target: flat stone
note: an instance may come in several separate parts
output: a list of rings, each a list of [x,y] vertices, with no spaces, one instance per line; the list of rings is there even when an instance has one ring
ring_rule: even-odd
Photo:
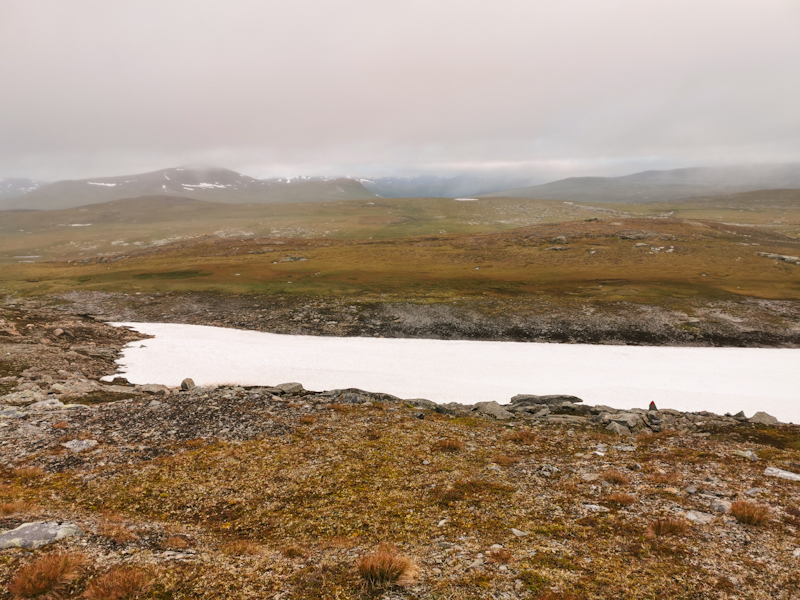
[[[606,429],[618,435],[623,435],[630,436],[631,432],[628,427],[619,423],[614,420],[607,425]]]
[[[787,471],[773,467],[767,467],[764,472],[764,476],[771,476],[789,480],[794,481],[800,481],[800,474],[795,473]]]
[[[755,452],[751,450],[743,451],[737,450],[733,452],[738,456],[745,458],[754,462],[759,460]]]
[[[693,485],[689,485],[683,490],[688,494],[693,495],[697,493],[698,491],[697,487]]]
[[[593,504],[583,504],[583,507],[588,510],[594,512],[609,512],[609,509],[605,507],[599,505]]]
[[[181,382],[180,389],[184,391],[189,391],[193,390],[196,386],[194,382],[191,378],[186,378]]]
[[[546,407],[545,407],[533,413],[532,414],[533,418],[537,418],[538,419],[547,417],[550,413],[550,409]]]
[[[93,448],[98,445],[98,440],[72,440],[68,442],[60,444],[64,447],[75,453],[77,453]]]
[[[717,498],[712,501],[710,505],[710,509],[715,512],[724,513],[728,513],[731,508],[731,502],[721,499]]]
[[[558,405],[562,404],[563,402],[578,403],[584,402],[583,400],[577,397],[569,395],[540,395],[519,394],[511,398],[511,403],[515,405],[531,405],[535,404]]]
[[[37,388],[11,393],[4,396],[0,397],[0,402],[8,405],[21,406],[28,405],[42,400],[46,398],[47,394],[43,391]]]
[[[0,406],[0,419],[6,418],[9,419],[13,419],[20,418],[24,417],[27,413],[21,410],[16,407],[12,407]]]
[[[479,412],[493,417],[499,420],[506,420],[512,418],[514,414],[501,407],[495,400],[490,402],[481,402],[475,404],[473,410],[477,410]]]
[[[146,384],[141,386],[141,391],[145,393],[152,394],[160,394],[164,395],[168,393],[168,389],[166,386],[158,384]]]
[[[304,391],[302,384],[295,382],[290,382],[284,383],[275,386],[280,390],[286,393],[292,394],[297,393]]]
[[[714,521],[714,516],[711,514],[699,511],[689,511],[685,513],[685,518],[691,522],[696,524],[700,524],[704,525],[709,524]]]
[[[759,424],[770,425],[774,425],[779,423],[778,419],[774,417],[763,411],[758,411],[754,416],[749,419],[749,422]]]
[[[613,445],[612,447],[614,450],[626,452],[634,452],[636,449],[636,447],[632,445]]]
[[[59,410],[64,408],[65,406],[60,400],[54,399],[49,399],[33,403],[27,407],[27,410],[32,411]]]
[[[600,477],[600,475],[596,473],[585,473],[581,475],[581,479],[584,481],[591,482],[598,480]]]
[[[514,536],[519,537],[524,537],[528,535],[528,533],[511,527],[511,531]]]
[[[32,550],[65,538],[82,533],[76,525],[69,523],[47,522],[30,522],[0,534],[0,549],[16,547]]]
[[[756,496],[760,493],[766,491],[763,489],[765,488],[755,487],[743,492],[747,495],[751,497],[755,497]]]

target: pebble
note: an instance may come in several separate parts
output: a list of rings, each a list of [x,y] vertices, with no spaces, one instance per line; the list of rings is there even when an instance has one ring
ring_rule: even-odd
[[[514,536],[519,537],[524,537],[528,535],[528,533],[511,527],[511,531]]]

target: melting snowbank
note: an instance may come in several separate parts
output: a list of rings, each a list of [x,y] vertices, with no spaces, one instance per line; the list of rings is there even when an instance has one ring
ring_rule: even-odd
[[[244,385],[269,385],[298,380],[308,389],[323,390],[353,387],[409,398],[425,398],[438,402],[472,403],[493,400],[506,404],[514,394],[569,394],[583,398],[587,404],[605,404],[618,408],[646,408],[651,400],[661,408],[726,413],[766,411],[782,421],[800,423],[800,349],[692,348],[368,338],[345,338],[283,335],[196,325],[149,323],[116,323],[156,337],[127,345],[120,363],[121,370],[131,383],[158,383],[177,387],[183,378],[190,377],[200,386],[229,383]]]

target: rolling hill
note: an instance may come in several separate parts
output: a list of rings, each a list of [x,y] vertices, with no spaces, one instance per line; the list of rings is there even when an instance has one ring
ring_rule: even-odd
[[[580,202],[627,203],[664,202],[696,197],[729,194],[759,190],[800,188],[800,164],[767,165],[703,168],[692,168],[658,171],[647,171],[619,177],[573,177],[535,186],[495,192],[484,196],[560,200]]]
[[[109,202],[126,198],[157,195],[169,195],[220,203],[249,204],[311,202],[375,198],[376,194],[372,193],[355,180],[343,179],[302,178],[289,180],[263,180],[255,179],[227,169],[196,167],[181,167],[134,175],[76,180],[66,180],[48,184],[21,195],[0,202],[0,210],[21,209],[56,210]]]
[[[26,178],[0,178],[0,202],[5,199],[16,197],[32,191],[46,185],[44,182],[37,181]]]

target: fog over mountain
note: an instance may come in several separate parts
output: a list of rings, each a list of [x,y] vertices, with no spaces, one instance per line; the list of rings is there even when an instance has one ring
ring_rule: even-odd
[[[689,4],[672,0],[493,0],[409,0],[405,2],[282,0],[108,2],[104,0],[4,0],[0,9],[0,176],[49,181],[149,172],[180,164],[223,165],[257,179],[306,175],[373,178],[431,176],[455,180],[439,186],[440,193],[485,192],[489,186],[459,188],[459,176],[529,177],[512,183],[507,189],[576,176],[617,176],[651,169],[800,162],[800,68],[800,2],[791,0],[725,0],[704,0]]]

